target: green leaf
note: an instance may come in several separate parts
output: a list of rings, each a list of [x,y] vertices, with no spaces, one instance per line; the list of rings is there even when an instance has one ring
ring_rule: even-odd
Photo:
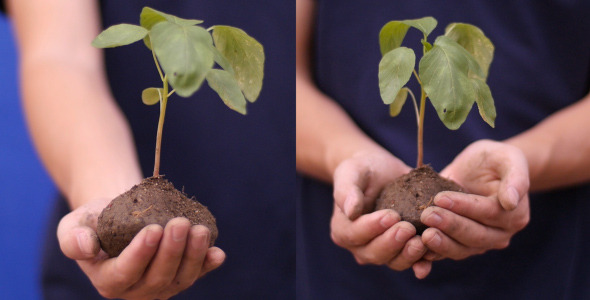
[[[405,88],[400,89],[394,101],[390,104],[389,109],[390,107],[390,116],[392,117],[396,117],[400,113],[402,108],[406,101],[409,89],[407,87],[403,87]]]
[[[235,76],[235,73],[232,66],[228,60],[214,47],[213,46],[209,48],[212,52],[214,57],[215,64],[216,62],[220,67],[234,76]]]
[[[168,14],[162,12],[148,7],[144,7],[140,15],[140,25],[149,31],[156,24],[163,21],[168,21],[180,25],[184,25],[189,26],[199,24],[204,22],[201,20],[184,19]],[[147,47],[151,50],[150,39],[149,35],[144,38],[144,42]]]
[[[391,21],[382,27],[380,32],[379,37],[381,53],[383,56],[390,51],[400,47],[407,32],[410,26],[400,21]]]
[[[479,112],[483,120],[487,123],[493,128],[495,127],[496,110],[489,86],[485,82],[480,79],[476,78],[472,78],[471,81],[474,87],[476,96],[475,101],[477,104]]]
[[[399,47],[385,54],[381,60],[379,66],[379,71],[378,75],[379,79],[379,85],[381,97],[385,104],[389,104],[393,103],[400,90],[409,80],[414,69],[416,57],[413,50],[405,47]]]
[[[419,72],[421,81],[426,92],[436,110],[438,115],[441,120],[448,128],[453,130],[458,129],[465,120],[476,98],[476,92],[473,84],[469,77],[470,71],[474,66],[478,67],[477,63],[471,55],[462,47],[451,39],[445,36],[440,36],[436,40],[432,49],[424,55],[419,64]]]
[[[206,75],[214,64],[213,55],[210,50],[212,43],[211,37],[206,30],[198,26],[186,26],[166,21],[154,25],[151,30],[151,37],[155,53],[170,83],[175,90],[177,94],[183,97],[188,97],[198,90],[204,80]]]
[[[231,109],[236,111],[244,115],[246,114],[246,100],[237,82],[232,74],[224,70],[216,69],[211,69],[206,77],[208,83],[211,88],[216,91],[225,104]]]
[[[494,45],[485,35],[482,30],[475,26],[469,24],[459,23],[450,23],[445,30],[445,35],[455,41],[464,48],[475,58],[483,72],[483,80],[487,78],[489,67],[492,61],[494,53]]]
[[[134,25],[128,24],[117,24],[119,25],[114,25],[108,28],[99,34],[92,42],[92,46],[99,48],[109,48],[121,46],[130,44],[142,39],[148,34],[148,30],[142,27]]]
[[[426,37],[432,32],[437,25],[437,20],[432,17],[425,17],[418,19],[407,20],[401,21],[408,25],[413,27],[421,31],[424,35]]]
[[[247,100],[253,103],[258,97],[262,87],[265,57],[263,47],[260,43],[241,29],[229,26],[220,26],[214,26],[212,34],[215,44],[215,46],[232,67],[237,81]]]
[[[163,90],[162,88],[158,88],[150,87],[151,88],[147,88],[142,91],[142,102],[147,105],[153,105],[159,103],[159,102],[163,97]]]

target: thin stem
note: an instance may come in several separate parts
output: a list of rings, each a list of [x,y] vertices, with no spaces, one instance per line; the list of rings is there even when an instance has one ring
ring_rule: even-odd
[[[175,89],[172,90],[171,92],[170,90],[170,94],[169,92],[167,97],[170,97],[175,91]]]
[[[417,126],[419,126],[419,114],[417,102],[415,97],[412,91],[408,88],[407,90],[411,97],[415,110]]]
[[[421,86],[420,114],[419,112],[418,136],[418,147],[417,168],[424,166],[423,165],[423,138],[424,118],[425,112],[426,94],[423,88]]]
[[[168,98],[169,94],[168,91],[168,87],[167,76],[163,76],[163,97],[160,101],[160,116],[158,124],[156,144],[153,177],[159,177],[161,145],[163,128],[164,122],[167,103]]]
[[[160,77],[163,82],[165,81],[165,79],[158,61],[156,55],[155,56],[155,51],[153,50],[153,46],[150,38],[150,44],[154,61],[155,61],[156,66]]]
[[[415,69],[414,68],[413,73],[414,75],[418,82],[419,82],[420,86],[422,86],[422,83]]]

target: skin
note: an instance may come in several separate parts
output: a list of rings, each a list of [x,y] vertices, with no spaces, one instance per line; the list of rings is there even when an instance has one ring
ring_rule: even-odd
[[[73,210],[60,221],[57,234],[60,246],[64,254],[77,262],[101,295],[108,298],[143,299],[151,298],[166,299],[189,287],[200,277],[221,265],[225,258],[224,252],[216,247],[208,248],[209,231],[204,226],[191,226],[187,219],[173,219],[163,228],[157,225],[149,225],[139,233],[118,258],[108,258],[100,249],[95,230],[98,215],[110,200],[141,181],[141,175],[129,126],[109,92],[100,51],[91,47],[90,43],[100,30],[97,2],[91,1],[57,0],[53,1],[26,0],[7,1],[9,13],[14,23],[20,52],[20,68],[23,104],[28,125],[35,145],[45,166]]]
[[[433,261],[447,258],[459,260],[494,249],[508,248],[512,236],[528,224],[530,217],[528,192],[566,187],[590,181],[590,140],[581,138],[590,124],[590,95],[551,115],[542,122],[528,130],[503,142],[477,141],[466,148],[440,173],[444,177],[450,178],[466,188],[466,193],[442,192],[434,198],[437,207],[431,207],[422,212],[421,220],[429,227],[420,238],[413,236],[413,227],[405,222],[400,222],[397,212],[388,210],[368,212],[384,183],[408,172],[410,168],[365,135],[336,102],[320,92],[311,79],[309,52],[313,24],[314,0],[297,0],[297,171],[334,185],[334,210],[330,226],[332,239],[338,245],[350,251],[359,263],[385,265],[397,271],[412,267],[417,278],[424,278],[430,273]]]

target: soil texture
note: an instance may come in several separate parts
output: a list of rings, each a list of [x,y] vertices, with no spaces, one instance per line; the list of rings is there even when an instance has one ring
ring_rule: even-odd
[[[205,225],[210,231],[210,246],[212,246],[218,235],[215,219],[208,209],[193,198],[188,198],[186,194],[174,188],[173,184],[161,176],[147,178],[126,192],[113,199],[109,205],[104,209],[98,218],[97,232],[101,247],[110,257],[117,257],[142,228],[150,224],[158,224],[164,227],[169,220],[176,217],[185,217],[194,225]]]
[[[392,209],[398,212],[403,220],[407,221],[416,227],[417,234],[420,235],[428,227],[420,221],[420,217],[423,210],[429,206],[433,205],[433,199],[440,191],[462,191],[462,189],[456,182],[440,177],[430,166],[427,165],[414,169],[410,172],[398,178],[384,188],[376,202],[376,210],[385,209]]]

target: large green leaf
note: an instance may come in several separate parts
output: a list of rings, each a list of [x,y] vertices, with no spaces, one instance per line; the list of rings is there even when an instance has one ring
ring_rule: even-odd
[[[471,78],[471,81],[474,87],[476,96],[475,101],[477,104],[479,112],[483,120],[487,123],[493,128],[495,127],[496,110],[489,86],[482,80],[478,78]]]
[[[188,97],[198,90],[206,75],[212,67],[214,63],[213,55],[210,49],[212,42],[211,36],[206,30],[198,26],[187,26],[181,25],[167,21],[157,23],[153,26],[150,33],[155,53],[170,83],[175,90],[177,94],[183,97]]]
[[[99,48],[109,48],[121,46],[130,44],[142,39],[148,34],[148,30],[142,27],[134,25],[128,24],[117,24],[119,25],[114,25],[108,28],[99,34],[92,42],[92,46]]]
[[[485,35],[482,30],[475,26],[469,24],[459,23],[450,23],[445,30],[445,35],[452,39],[467,50],[475,59],[478,63],[483,72],[483,79],[487,78],[489,67],[492,61],[494,53],[494,46],[490,40]]]
[[[464,48],[448,37],[444,36],[440,36],[436,40],[433,47],[421,60],[419,66],[419,73],[424,88],[442,122],[450,129],[458,129],[465,120],[476,98],[476,92],[473,84],[469,77],[470,71],[474,66],[478,66],[473,57]]]
[[[265,57],[263,48],[261,44],[242,30],[231,26],[220,26],[218,25],[214,27],[212,34],[215,44],[215,46],[232,67],[237,81],[247,100],[253,102],[257,99],[261,90],[263,78]]]
[[[402,108],[406,101],[409,89],[407,87],[403,87],[405,88],[400,89],[395,99],[390,105],[390,116],[392,117],[396,117],[400,113]]]
[[[384,55],[388,52],[401,46],[409,27],[413,27],[419,30],[427,37],[437,25],[437,21],[431,17],[423,17],[425,18],[397,21],[391,21],[382,27],[379,35],[380,47],[382,55]]]
[[[159,102],[163,97],[163,89],[161,88],[149,87],[151,88],[147,88],[142,91],[142,102],[147,105],[153,105],[159,103]]]
[[[246,114],[246,101],[234,76],[225,70],[213,69],[209,71],[206,77],[208,83],[211,88],[216,91],[225,104],[230,108],[244,115]]]
[[[408,82],[414,69],[416,57],[412,49],[404,47],[399,47],[385,54],[381,60],[379,66],[379,71],[378,75],[379,79],[379,85],[381,97],[385,104],[389,104],[393,103],[402,87]]]
[[[175,16],[168,14],[162,12],[148,7],[144,7],[140,15],[140,25],[149,31],[156,24],[163,21],[168,21],[180,25],[184,25],[188,26],[203,23],[203,20],[185,19],[179,18]],[[149,35],[144,38],[144,42],[147,47],[151,50],[150,39]]]

